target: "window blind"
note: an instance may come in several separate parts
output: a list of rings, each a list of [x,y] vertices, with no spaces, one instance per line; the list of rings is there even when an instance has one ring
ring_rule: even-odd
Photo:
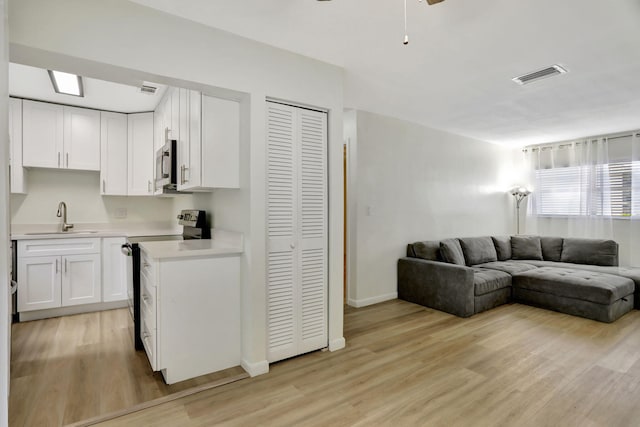
[[[625,161],[599,165],[581,166],[541,169],[535,171],[536,181],[536,193],[533,210],[537,215],[552,216],[585,216],[589,215],[618,217],[622,218],[640,214],[640,161]]]

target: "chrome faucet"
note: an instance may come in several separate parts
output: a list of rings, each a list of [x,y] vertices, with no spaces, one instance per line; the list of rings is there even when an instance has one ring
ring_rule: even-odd
[[[67,223],[67,207],[65,202],[61,201],[59,204],[58,209],[56,216],[59,217],[63,217],[62,231],[65,232],[74,227],[74,224],[71,224]]]

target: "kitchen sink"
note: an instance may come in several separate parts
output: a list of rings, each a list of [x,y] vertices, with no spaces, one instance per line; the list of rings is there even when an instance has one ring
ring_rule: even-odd
[[[70,231],[62,232],[64,231],[42,232],[35,232],[23,233],[26,235],[72,235],[93,234],[98,233],[98,231],[96,230],[78,230],[76,231]]]

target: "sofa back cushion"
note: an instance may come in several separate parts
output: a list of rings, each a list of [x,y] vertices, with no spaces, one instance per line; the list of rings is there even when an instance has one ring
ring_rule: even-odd
[[[517,260],[543,260],[541,244],[539,236],[512,236],[511,239],[512,255],[512,259]]]
[[[553,261],[560,262],[563,244],[563,238],[559,237],[542,237],[541,235],[540,239],[542,254],[544,260],[549,261]]]
[[[606,266],[618,266],[618,245],[614,240],[594,239],[565,238],[563,242],[561,261],[571,263]]]
[[[498,261],[504,261],[508,260],[512,258],[511,240],[510,236],[491,236],[495,247]]]
[[[470,238],[462,238],[458,239],[460,243],[466,264],[468,266],[497,261],[497,255],[493,240],[489,237],[474,237]]]
[[[460,243],[458,239],[445,239],[440,242],[440,253],[444,261],[449,263],[461,265],[465,265],[465,260]]]
[[[440,255],[440,241],[422,241],[420,242],[416,242],[411,245],[413,250],[413,255],[408,255],[415,257],[427,260],[438,261],[442,261],[442,257]]]

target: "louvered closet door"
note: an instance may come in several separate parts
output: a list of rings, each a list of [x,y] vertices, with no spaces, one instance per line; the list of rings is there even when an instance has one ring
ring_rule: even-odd
[[[272,362],[322,348],[327,345],[327,262],[326,147],[327,143],[326,124],[326,114],[314,111],[268,102],[267,147],[268,202],[267,211],[268,257],[267,263],[268,335],[268,359]]]

